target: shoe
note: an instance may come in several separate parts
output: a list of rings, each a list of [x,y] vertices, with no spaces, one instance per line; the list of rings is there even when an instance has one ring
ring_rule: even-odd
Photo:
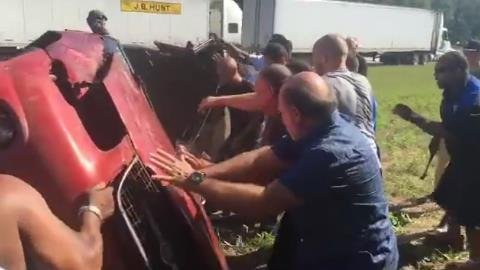
[[[436,234],[431,234],[426,236],[425,239],[424,243],[427,245],[436,247],[441,248],[451,248],[453,252],[454,251],[457,252],[464,251],[465,249],[465,245],[464,236],[462,235],[453,235],[450,233],[438,233]]]
[[[471,261],[463,262],[456,262],[447,264],[445,270],[480,270],[480,262],[473,261],[469,260]]]

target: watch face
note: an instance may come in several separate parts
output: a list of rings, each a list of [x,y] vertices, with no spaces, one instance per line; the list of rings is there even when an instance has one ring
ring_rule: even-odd
[[[203,181],[205,177],[203,173],[199,172],[194,172],[190,177],[191,181],[197,184],[199,184]]]
[[[196,182],[202,181],[201,180],[201,175],[197,174],[199,173],[194,173],[192,176],[192,180]]]

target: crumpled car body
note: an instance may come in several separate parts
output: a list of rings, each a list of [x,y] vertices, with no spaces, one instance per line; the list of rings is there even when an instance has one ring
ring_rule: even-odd
[[[100,182],[110,183],[116,186],[117,213],[104,226],[105,251],[104,269],[227,269],[225,259],[219,247],[217,238],[200,203],[190,194],[164,183],[153,182],[150,176],[154,173],[160,173],[150,166],[149,156],[158,146],[172,153],[173,148],[142,89],[132,75],[129,64],[114,38],[73,31],[61,32],[48,32],[34,42],[20,55],[0,63],[0,114],[6,115],[9,125],[0,126],[12,128],[6,132],[8,141],[0,142],[0,173],[14,175],[34,186],[44,197],[54,213],[72,227],[78,226],[76,212],[80,195]]]

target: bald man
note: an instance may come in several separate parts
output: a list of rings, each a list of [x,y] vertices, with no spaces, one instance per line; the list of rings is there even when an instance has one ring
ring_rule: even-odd
[[[219,104],[219,96],[227,96],[243,94],[250,93],[254,93],[254,86],[248,81],[242,78],[239,72],[238,65],[235,59],[229,56],[223,57],[218,55],[213,58],[216,62],[216,68],[218,79],[218,87],[216,92],[217,96],[215,97],[211,96],[204,99],[199,106],[199,110],[204,110],[209,108],[218,107],[230,107],[227,105]],[[237,107],[233,106],[232,111],[234,115],[238,113]]]
[[[253,85],[242,77],[239,72],[238,65],[235,59],[229,56],[223,57],[217,53],[214,57],[216,64],[216,69],[218,80],[218,85],[216,91],[216,96],[210,96],[201,101],[201,107],[200,111],[215,107],[221,109],[213,112],[214,114],[209,116],[209,121],[217,119],[224,119],[220,123],[223,127],[212,127],[217,131],[223,132],[216,132],[217,136],[213,136],[206,138],[201,137],[208,142],[206,145],[199,143],[204,149],[208,149],[208,153],[214,161],[223,160],[225,155],[233,151],[232,140],[237,137],[243,132],[246,126],[250,123],[252,118],[250,114],[235,107],[221,106],[208,106],[208,104],[216,104],[220,97],[253,93],[254,89]],[[245,144],[253,147],[254,143],[254,139],[245,142]],[[202,107],[204,103],[206,106]]]
[[[279,111],[289,134],[278,144],[242,154],[215,166],[196,172],[189,164],[161,151],[152,155],[154,164],[172,174],[154,176],[160,180],[171,181],[174,185],[203,195],[211,203],[221,208],[259,219],[280,214],[285,211],[290,218],[294,230],[289,230],[289,254],[281,269],[333,269],[340,270],[369,269],[396,270],[398,257],[395,237],[388,216],[388,205],[384,195],[381,175],[376,156],[365,137],[353,125],[342,119],[336,109],[336,97],[324,80],[313,72],[303,72],[292,77],[282,86],[279,97]],[[268,269],[278,269],[273,265]]]
[[[364,76],[367,76],[368,68],[368,66],[366,61],[364,57],[358,53],[359,44],[357,39],[353,37],[347,37],[346,41],[349,49],[349,51],[346,64],[347,64],[347,67],[350,71],[358,73]]]
[[[227,86],[232,85],[238,86],[241,84],[246,84],[249,89],[253,91],[253,86],[248,82],[243,79],[239,72],[238,67],[236,60],[229,56],[223,57],[219,57],[218,55],[214,58],[216,63],[216,70],[219,81],[218,83],[221,90],[227,91],[232,91],[231,87]],[[232,89],[235,90],[237,89]]]
[[[233,95],[227,95],[215,97],[208,97],[202,101],[199,106],[199,110],[204,110],[209,108],[222,107],[227,107],[249,112],[260,112],[265,116],[266,120],[264,131],[261,135],[260,142],[261,145],[270,144],[286,134],[279,118],[278,107],[278,95],[282,85],[291,74],[290,70],[286,66],[278,64],[272,64],[261,71],[255,85],[253,93],[249,93]]]
[[[312,60],[316,71],[319,75],[323,76],[327,83],[335,93],[338,101],[338,108],[340,112],[350,117],[355,124],[367,138],[372,148],[377,152],[377,146],[375,142],[376,114],[376,103],[371,86],[367,78],[357,73],[349,71],[346,63],[349,50],[346,40],[342,36],[335,34],[328,34],[319,39],[315,44],[313,49]]]
[[[278,64],[272,64],[260,72],[259,77],[254,86],[254,93],[249,93],[237,95],[224,95],[217,97],[206,97],[199,105],[199,110],[203,110],[216,107],[231,107],[246,111],[259,111],[268,116],[277,116],[278,114],[277,106],[278,100],[278,94],[283,83],[292,74],[286,66]]]

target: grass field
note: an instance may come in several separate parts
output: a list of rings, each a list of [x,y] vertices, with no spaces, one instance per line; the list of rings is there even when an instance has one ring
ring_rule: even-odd
[[[433,181],[434,167],[430,167],[429,176],[424,180],[419,179],[425,168],[429,155],[427,147],[431,137],[427,135],[411,124],[392,114],[393,107],[398,103],[408,104],[414,111],[433,119],[439,119],[439,105],[441,98],[441,92],[437,87],[433,75],[433,64],[424,66],[376,66],[369,69],[369,77],[379,103],[377,134],[377,139],[380,145],[382,153],[382,160],[384,165],[386,186],[387,193],[392,197],[399,197],[406,198],[419,197],[429,194],[433,188]]]

